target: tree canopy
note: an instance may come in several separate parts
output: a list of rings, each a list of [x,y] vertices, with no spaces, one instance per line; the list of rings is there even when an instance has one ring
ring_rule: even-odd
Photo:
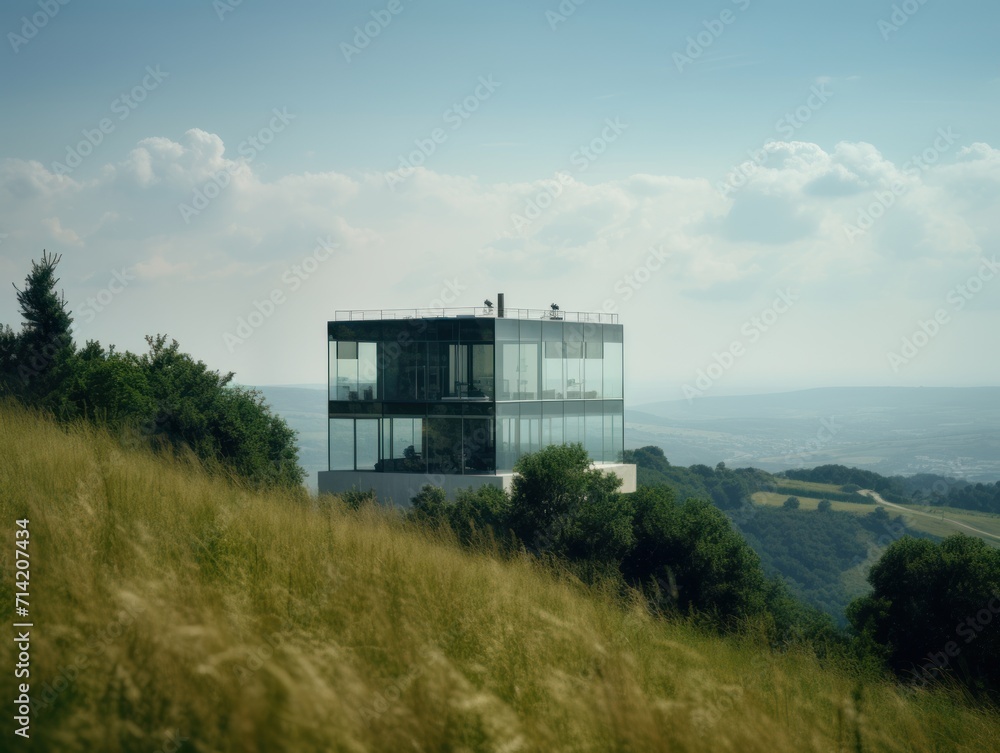
[[[72,318],[64,296],[55,292],[58,256],[44,253],[40,262],[33,262],[23,289],[16,289],[23,320],[20,333],[7,326],[0,326],[0,391],[23,402],[52,412],[63,420],[85,419],[101,423],[118,432],[127,443],[145,443],[159,449],[192,450],[209,468],[229,474],[253,485],[300,487],[305,473],[299,466],[295,435],[282,418],[273,414],[258,391],[232,385],[233,373],[220,374],[181,351],[178,343],[164,335],[146,336],[148,351],[141,355],[104,348],[98,341],[89,341],[78,351],[72,337]]]

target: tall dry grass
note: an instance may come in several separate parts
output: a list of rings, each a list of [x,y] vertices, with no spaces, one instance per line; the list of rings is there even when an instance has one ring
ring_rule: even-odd
[[[650,617],[640,604],[628,606],[560,577],[529,561],[506,561],[461,550],[436,536],[406,528],[394,515],[375,509],[352,511],[290,495],[254,493],[204,474],[191,464],[124,449],[115,440],[88,426],[60,427],[29,411],[0,405],[0,534],[3,571],[0,616],[12,624],[14,520],[30,518],[33,722],[30,746],[13,736],[10,714],[0,735],[0,750],[76,751],[636,751],[983,751],[996,749],[1000,719],[942,691],[912,694],[886,683],[863,683],[802,653],[775,655],[763,649]],[[0,641],[0,698],[15,698],[13,641]]]

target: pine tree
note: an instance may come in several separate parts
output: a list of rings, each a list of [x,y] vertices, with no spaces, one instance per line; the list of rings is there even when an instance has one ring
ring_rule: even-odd
[[[73,320],[67,308],[64,294],[54,292],[59,279],[55,277],[55,269],[62,257],[44,251],[40,262],[33,261],[23,291],[15,287],[23,321],[21,332],[16,334],[10,327],[0,328],[0,371],[8,389],[16,394],[42,399],[52,392],[60,377],[61,368],[74,351],[71,326]]]

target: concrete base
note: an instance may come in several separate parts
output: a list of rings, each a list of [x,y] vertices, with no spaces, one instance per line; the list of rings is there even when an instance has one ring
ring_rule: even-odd
[[[318,473],[318,485],[319,493],[337,494],[354,489],[361,491],[373,490],[380,501],[390,501],[404,507],[409,506],[412,498],[418,494],[422,487],[429,484],[443,488],[448,498],[453,499],[459,490],[491,486],[509,491],[513,483],[514,473],[502,473],[487,475],[459,475],[386,473],[370,471],[327,471]],[[619,491],[630,493],[636,490],[637,466],[629,464],[594,464],[599,470],[613,472],[624,481]]]

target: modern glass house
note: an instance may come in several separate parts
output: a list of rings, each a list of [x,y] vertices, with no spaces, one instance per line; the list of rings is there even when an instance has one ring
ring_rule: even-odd
[[[515,463],[523,455],[553,444],[581,443],[597,466],[623,477],[623,491],[635,490],[635,466],[622,464],[624,445],[623,388],[623,328],[616,315],[503,308],[502,298],[498,308],[374,311],[340,311],[328,325],[329,403],[329,471],[319,473],[319,491],[336,493],[355,487],[405,505],[428,482],[449,491],[487,484],[509,489]]]

